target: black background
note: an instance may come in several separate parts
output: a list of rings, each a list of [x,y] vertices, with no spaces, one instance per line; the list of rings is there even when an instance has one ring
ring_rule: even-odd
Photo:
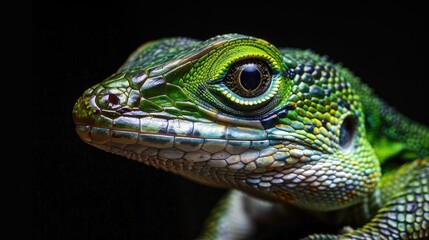
[[[202,186],[169,173],[113,155],[91,147],[80,140],[74,130],[71,114],[74,102],[89,86],[99,82],[117,70],[131,52],[144,42],[164,37],[185,36],[204,40],[219,34],[235,32],[263,38],[278,46],[307,48],[341,62],[373,88],[376,93],[401,112],[418,121],[428,125],[428,15],[423,5],[404,3],[374,4],[368,1],[341,1],[345,3],[315,5],[311,3],[293,4],[287,1],[276,3],[261,1],[233,5],[229,2],[200,1],[196,2],[185,1],[172,3],[161,1],[149,3],[145,1],[105,1],[98,3],[57,3],[33,2],[32,40],[33,52],[32,104],[36,121],[32,130],[35,134],[33,169],[33,235],[35,239],[191,239],[196,236],[209,212],[225,191]]]

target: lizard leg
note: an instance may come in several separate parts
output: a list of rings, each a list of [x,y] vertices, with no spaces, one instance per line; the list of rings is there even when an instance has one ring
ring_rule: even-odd
[[[387,173],[380,182],[381,199],[385,199],[383,206],[378,211],[371,221],[363,226],[342,235],[332,235],[316,234],[308,236],[304,239],[429,239],[429,157],[413,161],[404,165],[397,170]]]
[[[255,198],[237,190],[231,190],[222,198],[207,220],[201,234],[197,238],[198,240],[219,239],[246,239],[253,238],[257,232],[259,223],[262,221],[270,221],[276,217],[276,215],[283,214],[284,210],[281,204],[273,204],[273,203]]]

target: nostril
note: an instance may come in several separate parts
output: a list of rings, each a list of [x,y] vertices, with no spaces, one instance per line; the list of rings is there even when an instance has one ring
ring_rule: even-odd
[[[114,104],[112,105],[116,105],[120,103],[120,99],[114,94],[108,94],[108,99],[109,103]]]

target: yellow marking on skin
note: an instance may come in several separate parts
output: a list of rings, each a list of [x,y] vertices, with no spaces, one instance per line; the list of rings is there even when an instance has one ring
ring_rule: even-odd
[[[354,166],[358,166],[358,162],[357,161],[351,160],[349,163],[349,164]]]

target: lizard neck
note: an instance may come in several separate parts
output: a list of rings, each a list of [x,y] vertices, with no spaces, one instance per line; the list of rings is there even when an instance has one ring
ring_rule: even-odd
[[[366,196],[358,203],[349,207],[342,209],[333,211],[325,212],[308,211],[304,210],[314,219],[327,225],[334,226],[342,227],[347,225],[355,228],[363,225],[372,219],[383,204],[381,190],[377,189],[371,193]]]
[[[429,128],[417,122],[414,122],[391,107],[372,93],[371,89],[364,85],[356,85],[355,87],[360,94],[365,116],[367,135],[369,141],[373,147],[381,163],[390,158],[397,156],[407,160],[412,160],[419,157],[429,156]]]

